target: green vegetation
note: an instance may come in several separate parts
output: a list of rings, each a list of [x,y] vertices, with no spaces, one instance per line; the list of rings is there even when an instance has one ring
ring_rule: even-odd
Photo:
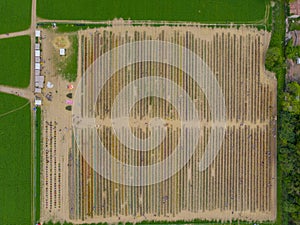
[[[285,83],[286,65],[284,61],[285,57],[285,48],[284,44],[285,34],[285,0],[276,0],[275,5],[273,9],[273,17],[272,30],[272,35],[269,47],[266,58],[266,68],[276,74],[278,84],[277,91],[278,96],[277,99],[277,103],[278,117],[280,122],[280,116],[282,101],[282,94],[284,89]],[[283,193],[282,188],[282,180],[283,178],[281,170],[283,166],[280,160],[280,156],[278,156],[277,164],[277,216],[275,224],[279,225],[283,225],[283,217],[285,216],[282,210],[283,199],[282,196]],[[277,151],[278,155],[280,154],[280,147],[278,144]],[[280,128],[278,130],[280,133]]]
[[[178,0],[154,0],[150,1],[146,0],[116,0],[112,1],[108,0],[102,0],[100,4],[98,0],[85,0],[87,1],[73,0],[68,2],[59,0],[54,0],[50,1],[46,0],[39,0],[37,3],[37,11],[39,17],[51,19],[104,20],[112,20],[115,18],[120,18],[136,20],[191,21],[213,23],[227,23],[231,22],[242,23],[262,21],[265,18],[266,4],[269,4],[269,0],[248,0],[244,1],[236,0],[207,0],[203,1],[195,0],[186,1]]]
[[[1,51],[0,58],[0,84],[5,85],[19,87],[26,87],[29,85],[30,79],[30,37],[28,36],[22,36],[18,37],[0,40],[0,47]]]
[[[277,194],[278,208],[277,219],[276,224],[299,224],[300,218],[300,199],[299,195],[300,191],[300,169],[300,131],[300,86],[296,83],[289,83],[285,89],[285,76],[286,70],[285,59],[288,58],[293,59],[299,55],[300,48],[292,46],[292,41],[288,42],[287,46],[284,46],[285,22],[284,23],[285,13],[285,0],[277,0],[276,5],[276,10],[274,10],[274,15],[273,32],[269,50],[268,50],[266,62],[266,67],[270,70],[276,73],[278,81],[278,150],[278,168],[277,172],[278,182]]]
[[[1,34],[19,31],[27,29],[30,27],[31,17],[31,0],[1,0],[0,3],[0,16],[1,14],[0,32]]]
[[[280,48],[275,46],[273,46],[269,48],[267,52],[266,57],[265,65],[267,69],[271,71],[277,69],[275,70],[279,70],[281,66],[282,66],[284,62],[284,58],[282,54],[282,52]]]
[[[300,190],[300,119],[300,85],[295,82],[292,82],[287,85],[286,91],[283,95],[284,99],[282,110],[280,116],[280,122],[279,126],[280,130],[278,143],[279,145],[279,152],[278,156],[281,167],[282,173],[283,203],[282,207],[284,219],[282,224],[298,224],[300,220],[300,194],[299,196]]]
[[[0,176],[0,224],[11,224],[26,225],[31,224],[31,126],[30,105],[27,100],[11,95],[0,93]]]
[[[77,71],[78,51],[78,39],[77,35],[75,35],[69,37],[72,44],[72,46],[68,52],[66,54],[68,55],[62,57],[67,57],[62,60],[61,60],[58,65],[61,70],[60,71],[61,75],[62,73],[63,78],[71,82],[76,80],[77,75]]]
[[[35,167],[36,175],[36,183],[35,190],[36,188],[35,205],[35,220],[38,221],[39,221],[40,217],[40,170],[41,152],[41,110],[38,106],[36,113],[35,122],[35,138],[36,138],[35,142],[36,146],[35,145],[36,151],[36,169]]]
[[[297,22],[293,22],[295,23],[290,23],[289,30],[293,31],[296,30],[300,30],[300,24]]]
[[[215,225],[213,224],[220,225],[218,224],[227,225],[252,225],[256,222],[252,222],[234,221],[230,222],[212,221],[203,221],[196,219],[197,220],[189,221],[188,224],[197,224],[202,225],[200,224],[206,225],[204,224]],[[173,224],[183,225],[187,224],[187,221],[177,221],[173,222],[159,221],[145,221],[141,222],[135,223],[135,225],[160,225],[164,224],[175,225]],[[73,225],[72,223],[68,223],[66,222],[62,224],[58,222],[56,223],[54,223],[50,221],[50,222],[43,224],[46,225]],[[80,224],[83,225],[108,225],[108,223],[93,223],[91,224]],[[270,225],[273,223],[266,222],[264,223],[259,223],[257,224],[264,225]],[[125,225],[133,225],[133,223],[126,222]],[[121,222],[117,224],[124,225]]]
[[[300,46],[293,46],[293,40],[291,40],[293,39],[289,40],[287,44],[285,54],[286,52],[286,58],[294,60],[298,57],[300,56]]]
[[[278,109],[280,109],[281,100],[280,98],[281,94],[284,89],[286,69],[286,65],[284,61],[285,57],[285,48],[284,44],[285,36],[285,0],[276,0],[276,3],[273,9],[273,18],[272,31],[272,35],[268,51],[266,57],[266,68],[270,71],[274,72],[276,75],[278,83],[278,92],[279,98],[278,105]]]

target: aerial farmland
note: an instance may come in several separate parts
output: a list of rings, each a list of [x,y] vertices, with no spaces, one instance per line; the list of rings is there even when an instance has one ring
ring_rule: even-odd
[[[15,26],[0,25],[0,100],[0,142],[0,181],[0,220],[0,224],[152,224],[214,223],[219,224],[280,224],[278,214],[278,201],[277,142],[278,86],[276,74],[266,69],[265,64],[269,46],[274,44],[272,18],[278,3],[261,0],[241,2],[235,0],[230,3],[224,0],[212,1],[114,1],[61,1],[32,0],[24,2],[24,20],[20,21],[15,17],[6,20],[15,22]],[[4,1],[0,9],[9,15],[11,5]]]
[[[271,36],[268,32],[246,27],[241,28],[173,27],[134,27],[118,25],[110,28],[96,28],[78,32],[78,76],[76,81],[69,83],[58,77],[50,74],[47,79],[56,87],[52,94],[53,100],[44,99],[44,116],[41,197],[41,219],[47,221],[53,218],[75,222],[93,222],[104,221],[110,223],[130,221],[135,222],[146,220],[171,221],[195,219],[211,220],[216,219],[224,221],[233,219],[246,220],[275,220],[276,210],[276,80],[272,74],[264,70],[263,60]],[[133,174],[127,174],[122,177],[123,181],[119,184],[100,175],[97,168],[106,164],[93,146],[97,146],[97,135],[112,156],[124,163],[140,166],[152,165],[165,160],[172,154],[180,138],[181,130],[179,111],[168,101],[161,98],[148,96],[135,103],[130,112],[130,125],[135,137],[146,139],[154,130],[149,126],[153,118],[163,118],[167,132],[166,137],[159,147],[150,147],[149,152],[133,151],[118,140],[112,122],[112,110],[115,100],[123,89],[132,82],[139,79],[150,77],[153,72],[159,77],[171,80],[177,84],[189,94],[199,113],[201,134],[194,154],[183,168],[173,176],[161,182],[143,186],[131,186],[124,184]],[[131,64],[120,70],[117,59],[104,64],[96,61],[111,50],[128,43],[142,42],[147,40],[158,40],[176,44],[190,50],[203,59],[216,77],[224,96],[226,108],[226,130],[222,146],[211,165],[204,171],[200,172],[198,166],[204,154],[209,137],[212,133],[212,119],[209,103],[204,93],[189,75],[169,65],[153,61],[142,62]],[[41,42],[47,46],[42,53],[48,58],[52,53],[54,62],[45,63],[45,71],[54,74],[56,58],[60,60],[54,39],[71,46],[71,39],[65,34],[52,34],[47,30],[43,30],[47,38]],[[64,108],[67,92],[72,93],[75,104],[80,105],[78,114],[71,112]],[[98,95],[94,96],[99,86],[104,80],[100,75],[107,67],[116,72],[106,81]],[[95,118],[95,125],[90,125],[88,121],[75,120],[79,116],[83,118]],[[181,65],[184,57],[170,55],[170,57]],[[118,109],[116,116],[120,116],[130,100]],[[75,91],[66,88],[69,84],[80,89]],[[170,94],[176,96],[176,90],[171,90]],[[153,177],[144,178],[151,183]],[[137,88],[137,94],[145,91]],[[88,151],[89,159],[85,157]],[[116,174],[123,172],[115,170]],[[76,98],[77,95],[85,97]]]

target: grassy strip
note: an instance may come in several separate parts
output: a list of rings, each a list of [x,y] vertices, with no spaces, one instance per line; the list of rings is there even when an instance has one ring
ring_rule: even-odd
[[[131,223],[129,222],[125,223],[125,225],[151,225],[149,224],[158,225],[164,224],[175,225],[186,225],[187,223],[190,224],[201,224],[205,225],[206,224],[215,224],[220,225],[218,224],[227,225],[251,225],[255,224],[255,222],[251,222],[235,221],[228,222],[214,221],[202,221],[198,219],[190,221],[175,221],[171,222],[161,221],[146,221],[135,223]],[[55,223],[51,221],[43,224],[46,225],[74,225],[71,223],[66,223],[68,222],[62,223],[64,224],[58,222],[56,223]],[[257,224],[264,225],[269,225],[274,224],[271,222],[267,222],[263,223],[257,222]],[[91,225],[108,225],[108,223],[92,223]],[[124,225],[124,223],[120,222],[117,224],[122,225]],[[90,224],[83,223],[85,224],[80,224],[83,225],[88,225]]]
[[[0,164],[0,225],[11,224],[26,225],[31,224],[31,175],[32,164],[31,163],[31,120],[30,105],[27,100],[16,96],[0,93]]]
[[[5,85],[19,87],[23,88],[28,86],[30,81],[30,54],[31,56],[30,49],[30,36],[21,36],[17,37],[0,40],[0,47],[1,51],[0,58],[0,84]]]
[[[56,26],[55,31],[59,33],[66,33],[77,32],[77,31],[89,29],[103,27],[107,27],[110,25],[102,24],[79,24],[61,23],[56,23]],[[53,28],[53,27],[52,23],[39,23],[38,26],[44,28],[49,29]]]
[[[30,0],[1,0],[0,3],[0,13],[1,17],[0,28],[0,32],[1,34],[19,31],[27,29],[30,27],[31,17],[31,5],[32,1]]]
[[[39,221],[40,217],[40,169],[41,151],[41,110],[38,106],[36,113],[35,122],[35,131],[36,131],[35,135],[36,141],[35,140],[36,148],[36,184],[35,189],[36,187],[35,206],[35,220],[38,221]]]
[[[37,12],[39,17],[51,19],[90,20],[112,20],[115,18],[120,18],[136,20],[177,21],[192,21],[210,23],[227,23],[234,22],[243,23],[259,21],[263,20],[265,15],[266,5],[271,2],[268,0],[247,0],[243,1],[237,0],[222,0],[206,1],[192,0],[188,1],[176,0],[154,0],[150,1],[146,0],[114,0],[113,2],[109,0],[104,0],[100,2],[97,0],[88,0],[84,1],[78,0],[67,1],[55,0],[50,1],[46,0],[39,0],[37,3]]]
[[[110,27],[112,26],[109,24],[93,24],[89,23],[85,24],[81,24],[61,23],[57,23],[57,25],[55,29],[56,32],[61,33],[69,33],[76,32],[82,30],[97,28]],[[254,27],[258,29],[259,30],[264,30],[271,31],[271,22],[267,22],[269,23],[265,25],[249,25],[249,27]],[[210,25],[205,25],[205,27],[218,28],[228,28],[228,24],[221,24],[215,25],[217,24],[212,24]],[[39,23],[38,26],[45,29],[53,29],[52,23]],[[151,26],[156,27],[165,26],[167,25],[159,23],[158,23],[156,24],[151,24]],[[177,24],[168,24],[167,26],[174,27],[180,26]],[[145,24],[142,23],[138,24],[133,24],[133,26],[145,26],[143,25]],[[238,29],[245,25],[235,25],[234,27]]]

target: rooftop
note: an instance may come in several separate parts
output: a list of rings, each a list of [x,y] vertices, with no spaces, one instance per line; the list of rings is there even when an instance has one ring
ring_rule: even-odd
[[[300,15],[300,0],[295,0],[295,1],[290,3],[290,14],[296,15]]]

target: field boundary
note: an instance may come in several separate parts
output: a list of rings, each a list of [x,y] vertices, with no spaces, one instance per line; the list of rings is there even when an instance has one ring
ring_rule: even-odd
[[[262,27],[267,28],[267,25],[263,23],[262,24],[260,20],[257,24],[256,22],[258,21],[252,21],[245,23],[224,23],[220,22],[212,23],[188,22],[182,21],[159,21],[137,20],[125,20],[121,19],[117,20],[93,21],[85,20],[53,20],[41,19],[37,21],[37,25],[50,25],[54,23],[58,24],[67,24],[80,26],[87,25],[92,25],[115,26],[136,26],[140,25],[159,26],[179,26],[206,27],[230,27],[230,28],[238,26],[255,27],[261,26]]]

